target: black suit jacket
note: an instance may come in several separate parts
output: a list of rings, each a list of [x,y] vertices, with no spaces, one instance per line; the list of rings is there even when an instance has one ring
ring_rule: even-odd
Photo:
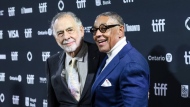
[[[87,43],[86,41],[88,48],[88,71],[85,84],[84,87],[80,100],[78,101],[71,95],[66,82],[65,78],[61,76],[62,71],[65,67],[65,56],[66,56],[64,51],[56,54],[47,59],[46,64],[47,82],[47,93],[48,107],[91,107],[91,87],[94,81],[96,73],[98,68],[101,63],[102,59],[104,58],[105,54],[99,52],[99,51],[96,45],[95,44]]]

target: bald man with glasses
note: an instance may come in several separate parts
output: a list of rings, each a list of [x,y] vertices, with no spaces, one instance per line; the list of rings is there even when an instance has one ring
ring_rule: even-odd
[[[100,52],[103,52],[107,54],[107,57],[103,61],[100,66],[97,73],[96,78],[91,90],[93,107],[148,107],[148,101],[149,79],[149,66],[146,60],[141,53],[136,50],[126,38],[124,30],[124,23],[122,18],[117,13],[113,12],[105,12],[97,16],[95,20],[94,25],[90,30],[96,43],[98,47]]]

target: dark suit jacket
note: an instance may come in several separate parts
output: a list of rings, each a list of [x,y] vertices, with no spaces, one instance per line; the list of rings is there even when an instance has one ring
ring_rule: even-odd
[[[101,73],[100,72],[103,67],[105,63],[105,59],[98,70],[97,74],[96,79],[92,87],[92,95],[93,106],[96,107],[147,107],[148,105],[148,100],[149,80],[149,67],[147,62],[144,58],[136,49],[132,47],[130,43],[128,42],[129,43],[122,48],[122,49],[111,61]],[[105,87],[101,86],[107,78],[111,85],[107,85],[107,87]]]
[[[101,62],[101,59],[103,59],[105,55],[106,54],[99,53],[99,51],[96,45],[95,44],[87,43],[86,41],[88,48],[88,71],[85,84],[84,87],[80,100],[78,102],[70,93],[66,80],[61,75],[62,71],[65,67],[65,52],[58,53],[54,55],[47,59],[46,66],[47,78],[47,82],[48,94],[47,92],[48,107],[91,107],[91,87],[93,83],[95,78],[95,74]]]

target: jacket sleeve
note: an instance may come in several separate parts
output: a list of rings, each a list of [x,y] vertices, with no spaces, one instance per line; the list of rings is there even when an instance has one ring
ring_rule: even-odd
[[[126,65],[123,70],[120,79],[120,87],[123,99],[123,104],[124,102],[125,107],[148,107],[148,99],[149,81],[149,69],[145,69],[147,68],[142,66],[141,65],[134,62],[131,63]]]

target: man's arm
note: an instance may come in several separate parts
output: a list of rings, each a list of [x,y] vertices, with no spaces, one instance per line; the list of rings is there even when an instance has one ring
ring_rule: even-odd
[[[120,87],[123,98],[123,102],[125,106],[126,107],[147,107],[148,105],[148,99],[149,81],[149,70],[145,68],[147,67],[142,67],[141,65],[134,62],[132,63],[126,64],[126,67],[123,69],[120,80]]]

